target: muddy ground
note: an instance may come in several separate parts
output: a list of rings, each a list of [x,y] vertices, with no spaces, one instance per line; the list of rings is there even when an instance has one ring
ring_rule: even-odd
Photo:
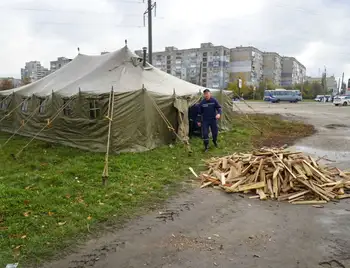
[[[212,189],[199,190],[193,183],[193,190],[170,200],[164,209],[155,211],[129,223],[122,229],[111,232],[96,240],[92,240],[68,257],[44,266],[52,268],[78,268],[82,267],[115,268],[137,268],[142,267],[163,268],[167,267],[180,268],[233,267],[246,268],[268,267],[275,268],[350,267],[350,201],[346,200],[338,203],[329,203],[323,208],[315,208],[311,206],[298,206],[270,201],[265,202],[249,199],[241,195],[228,195]],[[291,119],[301,119],[316,126],[318,133],[297,143],[295,147],[299,150],[335,161],[335,165],[343,169],[350,168],[350,107],[334,107],[330,104],[310,103],[288,104],[273,104],[251,103],[255,112],[272,113],[279,113]],[[253,111],[240,103],[241,108],[247,111]]]

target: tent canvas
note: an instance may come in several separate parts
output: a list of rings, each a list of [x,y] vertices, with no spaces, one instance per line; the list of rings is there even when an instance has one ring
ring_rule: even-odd
[[[125,47],[112,53],[96,56],[91,56],[80,54],[64,67],[38,81],[19,88],[0,92],[0,130],[32,137],[50,142],[54,142],[91,151],[105,152],[107,142],[109,121],[106,117],[109,105],[110,93],[113,88],[114,99],[113,120],[111,125],[110,152],[137,151],[148,150],[170,142],[175,138],[172,127],[179,137],[186,139],[188,135],[188,108],[199,99],[203,88],[170,75],[148,64],[143,68],[142,59]],[[214,92],[224,109],[224,116],[220,124],[222,128],[228,127],[231,117],[231,99],[222,91]],[[162,114],[170,122],[166,123]]]

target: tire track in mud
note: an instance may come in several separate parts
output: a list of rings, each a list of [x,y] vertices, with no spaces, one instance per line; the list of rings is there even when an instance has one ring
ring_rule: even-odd
[[[148,226],[140,228],[134,230],[135,235],[144,235],[148,233],[157,228],[157,225],[172,222],[180,218],[181,213],[191,210],[196,204],[192,201],[188,200],[177,203],[176,201],[175,203],[169,202],[163,211],[159,211],[158,214],[155,213],[150,221],[146,221],[148,224]],[[68,268],[76,268],[93,267],[99,262],[107,258],[109,254],[117,252],[119,250],[123,250],[127,245],[127,240],[115,240],[109,243],[108,243],[93,250],[90,253],[82,255],[74,260],[70,261]]]

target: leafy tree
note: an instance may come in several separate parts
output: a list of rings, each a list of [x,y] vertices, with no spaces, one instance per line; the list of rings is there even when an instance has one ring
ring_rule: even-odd
[[[14,87],[13,83],[11,79],[2,79],[4,80],[0,81],[0,91],[2,90],[6,90],[14,88]]]
[[[22,84],[25,85],[30,84],[31,83],[31,79],[28,77],[24,77],[22,80]]]
[[[241,77],[242,83],[242,87],[240,90],[238,87],[238,78],[237,80],[233,82],[228,84],[227,90],[233,91],[235,94],[235,96],[238,96],[239,93],[242,97],[242,93],[245,98],[246,98],[247,94],[248,96],[251,90],[249,86],[247,84],[243,76],[239,74],[238,77]]]

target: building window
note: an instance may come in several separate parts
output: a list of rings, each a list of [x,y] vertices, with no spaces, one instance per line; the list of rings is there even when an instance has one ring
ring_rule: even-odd
[[[38,105],[40,105],[39,109],[39,113],[42,114],[46,113],[45,112],[45,109],[46,99],[42,98],[40,98],[39,102],[40,104]]]
[[[28,99],[27,99],[23,100],[23,101],[21,105],[21,111],[24,112],[28,112]]]
[[[207,72],[207,68],[203,68],[203,73],[206,73]]]
[[[90,109],[90,119],[96,119],[100,117],[100,109],[98,103],[98,101],[94,99],[92,99],[89,101]]]
[[[171,61],[168,60],[167,63],[168,65],[171,64]]]
[[[170,74],[171,74],[171,70],[167,70],[167,73]]]
[[[203,58],[203,63],[206,63],[207,62],[207,58]]]
[[[0,99],[0,109],[3,110],[7,110],[8,106],[8,98],[7,100],[5,96],[4,98]]]
[[[72,108],[71,103],[69,99],[64,99],[64,105],[63,103],[64,108],[63,110],[64,116],[71,116],[72,114]]]

